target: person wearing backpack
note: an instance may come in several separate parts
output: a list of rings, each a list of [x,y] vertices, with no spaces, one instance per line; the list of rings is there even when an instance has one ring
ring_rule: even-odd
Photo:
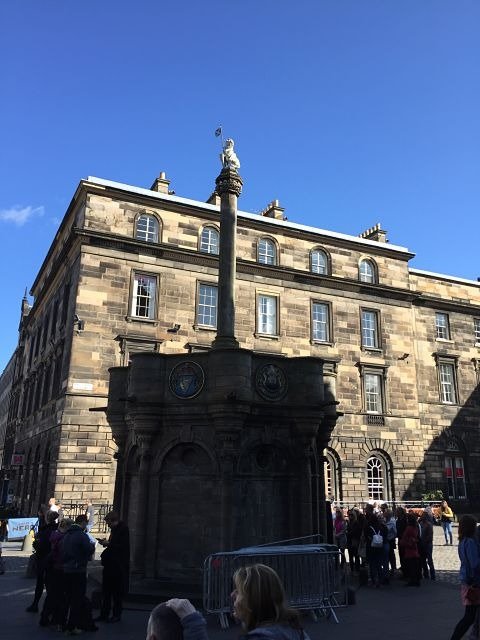
[[[379,588],[385,579],[384,570],[385,545],[387,545],[387,528],[380,520],[376,514],[371,514],[366,523],[364,531],[367,547],[367,560],[370,570],[370,578],[372,586]]]
[[[395,518],[393,517],[393,513],[391,509],[387,509],[385,512],[385,525],[387,528],[388,554],[388,560],[386,569],[387,573],[390,565],[390,575],[393,576],[395,572],[396,568],[396,558],[395,554],[397,531]]]

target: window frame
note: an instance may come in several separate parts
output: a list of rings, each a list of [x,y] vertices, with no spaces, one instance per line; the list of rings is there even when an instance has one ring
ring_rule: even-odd
[[[444,312],[435,312],[435,339],[441,341],[451,341],[451,335],[449,314]],[[445,325],[442,326],[438,321],[441,317],[445,319]],[[443,331],[444,335],[441,335]]]
[[[128,302],[129,306],[128,311],[127,320],[151,323],[156,323],[158,318],[158,302],[159,282],[159,278],[158,274],[150,273],[138,270],[132,270],[131,277],[129,301]],[[136,280],[141,277],[148,278],[154,283],[155,289],[153,295],[149,298],[153,300],[153,310],[148,316],[141,316],[134,314],[135,302],[136,296],[135,292],[136,288]]]
[[[362,412],[368,416],[385,416],[388,412],[388,397],[387,393],[388,373],[388,365],[379,366],[361,363],[356,363],[359,369],[361,380],[362,406]],[[374,376],[378,377],[379,383],[379,390],[380,410],[368,408],[369,402],[367,388],[367,376]],[[377,424],[376,420],[371,424]],[[381,426],[381,421],[380,419],[379,426]]]
[[[371,451],[365,463],[365,475],[367,495],[369,500],[373,500],[377,502],[384,502],[389,501],[391,492],[390,487],[390,466],[386,458],[377,451]],[[378,482],[378,478],[370,478],[371,472],[370,474],[369,463],[374,459],[377,463],[374,467],[381,470],[381,483]]]
[[[310,272],[319,275],[330,275],[330,257],[327,251],[321,247],[316,247],[310,250]],[[313,258],[314,254],[323,254],[325,261],[325,271],[315,270],[314,267]]]
[[[467,487],[465,467],[465,457],[458,451],[445,451],[444,462],[445,481],[448,497],[448,499],[461,500],[467,500]],[[462,473],[458,473],[460,470]],[[458,494],[463,493],[463,495]]]
[[[438,361],[437,365],[439,392],[439,397],[442,404],[455,406],[459,404],[456,360],[452,359],[443,358]],[[448,383],[450,386],[450,392],[447,392],[446,382],[444,381],[445,377],[444,375],[447,370],[446,367],[451,373],[451,379]],[[451,395],[453,399],[449,400],[447,395]]]
[[[273,339],[278,339],[279,337],[280,324],[279,313],[280,306],[279,301],[279,294],[262,291],[257,291],[256,296],[255,332],[255,336]],[[260,304],[262,298],[266,298],[274,300],[275,308],[275,323],[274,332],[271,333],[260,330]]]
[[[474,319],[473,317],[474,325],[474,333],[475,345],[478,346],[480,345],[480,317],[475,317]]]
[[[206,224],[201,227],[199,236],[198,241],[198,251],[205,254],[214,255],[219,255],[220,245],[220,233],[219,228],[212,224]],[[206,249],[202,249],[203,239],[203,235],[206,231],[211,232],[215,232],[217,237],[217,250],[213,251],[209,250],[210,244],[210,237]]]
[[[217,329],[218,321],[218,285],[214,283],[206,281],[197,281],[196,294],[195,317],[195,323],[194,328],[197,329],[198,328],[213,331]],[[216,291],[215,318],[215,324],[209,324],[200,321],[200,314],[199,312],[201,304],[201,287],[210,287]]]
[[[312,344],[333,344],[332,329],[333,331],[332,322],[332,306],[331,302],[312,298],[310,306],[310,339]],[[314,309],[316,305],[320,305],[326,307],[326,322],[324,323],[326,328],[326,336],[325,340],[315,337],[315,328]]]
[[[138,214],[135,221],[135,231],[134,236],[135,240],[137,240],[151,244],[159,244],[161,241],[161,237],[162,225],[160,220],[158,216],[152,212],[143,211],[143,212]],[[140,220],[144,217],[153,220],[156,227],[155,233],[148,230],[148,224],[145,232],[146,237],[142,238],[138,236],[139,230],[138,226]],[[149,239],[148,234],[156,234],[153,239]]]
[[[368,257],[364,257],[359,260],[358,267],[358,281],[367,284],[378,284],[378,269],[376,263],[372,258]],[[362,272],[362,265],[367,264],[371,266],[372,271],[371,275],[371,279],[365,279],[365,275]]]
[[[258,239],[257,246],[257,263],[262,264],[268,266],[278,266],[279,262],[279,253],[278,246],[276,242],[273,238],[267,236],[263,236]],[[261,260],[261,246],[263,242],[269,244],[273,249],[273,261],[269,262],[268,260]],[[267,252],[265,255],[268,258]]]
[[[365,351],[382,351],[382,344],[383,344],[381,332],[381,314],[380,310],[367,307],[360,307],[360,337],[361,349]],[[374,335],[375,339],[373,345],[366,345],[364,337],[364,330],[368,329],[364,325],[364,313],[374,314],[373,315],[375,321],[374,326]]]

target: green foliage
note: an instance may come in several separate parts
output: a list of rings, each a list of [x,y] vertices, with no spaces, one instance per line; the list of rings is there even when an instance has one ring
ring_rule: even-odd
[[[430,491],[426,493],[422,494],[422,500],[426,502],[431,501],[435,501],[442,500],[444,499],[443,492],[441,489],[435,489],[437,490]]]

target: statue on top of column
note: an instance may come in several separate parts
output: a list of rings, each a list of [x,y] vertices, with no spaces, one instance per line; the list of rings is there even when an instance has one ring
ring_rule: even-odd
[[[236,170],[240,169],[240,162],[234,150],[234,143],[233,139],[229,138],[225,141],[223,148],[220,158],[222,163],[223,168],[228,168]]]

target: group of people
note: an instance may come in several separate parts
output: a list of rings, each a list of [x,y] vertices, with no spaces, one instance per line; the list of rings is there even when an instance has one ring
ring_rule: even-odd
[[[109,512],[104,518],[111,531],[109,539],[103,538],[96,539],[89,533],[94,523],[94,510],[89,500],[85,506],[85,512],[72,519],[60,515],[54,497],[49,501],[49,509],[39,517],[39,522],[33,545],[35,552],[37,580],[33,602],[26,608],[27,612],[38,612],[40,600],[45,589],[46,595],[41,612],[39,624],[43,626],[51,626],[75,636],[85,630],[90,631],[98,630],[95,621],[118,622],[121,618],[123,597],[128,587],[129,561],[129,529],[121,520],[115,511]],[[86,595],[88,562],[93,559],[97,542],[105,548],[101,555],[103,570],[102,601],[100,616],[94,620],[90,601]]]
[[[397,569],[397,561],[395,551],[397,547],[400,564],[399,569],[408,586],[420,586],[422,575],[424,579],[436,580],[433,556],[433,528],[436,518],[430,505],[425,508],[419,517],[413,510],[408,512],[402,507],[397,507],[394,514],[387,504],[367,503],[364,509],[356,508],[350,509],[346,518],[341,507],[335,509],[333,522],[335,541],[342,554],[342,563],[345,563],[345,551],[347,551],[352,572],[360,572],[362,567],[368,567],[370,584],[378,588],[389,583],[390,578],[394,576]],[[443,526],[446,544],[453,544],[451,523],[454,515],[445,499],[441,505],[438,518]]]

